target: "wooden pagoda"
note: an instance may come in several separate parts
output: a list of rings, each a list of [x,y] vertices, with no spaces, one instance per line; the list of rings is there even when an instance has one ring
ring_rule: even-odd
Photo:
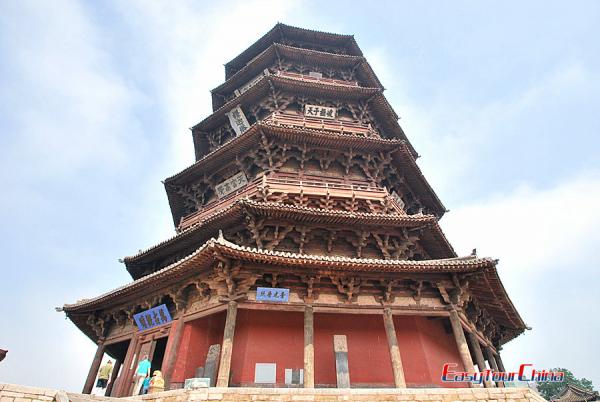
[[[499,353],[500,347],[527,328],[510,300],[498,276],[495,259],[470,256],[458,257],[437,223],[446,211],[416,164],[417,154],[398,123],[398,117],[383,95],[383,88],[352,36],[326,33],[279,24],[225,66],[226,82],[212,90],[213,113],[191,129],[197,162],[164,181],[177,233],[172,238],[123,260],[134,282],[99,296],[60,308],[98,347],[83,391],[90,393],[104,352],[115,358],[117,367],[106,395],[122,396],[131,394],[136,361],[148,353],[154,369],[162,368],[169,389],[182,388],[186,379],[202,377],[219,386],[337,387],[428,387],[469,386],[441,382],[443,363],[455,363],[454,370],[503,369]],[[504,386],[487,382],[484,386]]]

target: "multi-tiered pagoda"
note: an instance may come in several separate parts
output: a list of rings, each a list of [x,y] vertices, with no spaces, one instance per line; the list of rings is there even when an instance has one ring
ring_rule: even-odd
[[[123,260],[134,281],[102,295],[63,306],[62,310],[98,347],[83,392],[90,392],[104,352],[115,358],[117,367],[107,394],[118,396],[131,395],[136,364],[142,355],[149,355],[153,369],[162,369],[169,389],[181,388],[187,378],[203,377],[216,386],[341,387],[430,387],[469,386],[465,383],[452,384],[441,382],[443,364],[453,363],[455,372],[503,368],[499,353],[501,346],[523,332],[526,326],[508,297],[496,270],[497,260],[473,255],[458,257],[437,223],[446,210],[416,164],[417,153],[398,123],[398,116],[383,95],[383,88],[352,36],[318,32],[279,24],[225,66],[226,81],[212,91],[213,113],[192,128],[196,163],[164,181],[177,235]],[[504,386],[487,382],[485,386]]]

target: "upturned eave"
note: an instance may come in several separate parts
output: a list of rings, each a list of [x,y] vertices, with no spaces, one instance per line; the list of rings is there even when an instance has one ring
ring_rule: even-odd
[[[347,35],[331,33],[295,27],[280,23],[278,23],[268,32],[242,52],[237,56],[225,64],[225,74],[227,79],[241,69],[253,59],[267,48],[274,43],[283,43],[288,39],[299,39],[308,43],[321,44],[345,48],[349,55],[362,56],[362,52],[352,35]]]
[[[418,273],[463,273],[474,272],[495,267],[496,260],[489,258],[466,257],[417,261],[409,260],[392,260],[304,254],[270,250],[241,246],[220,237],[210,239],[189,255],[170,265],[159,270],[113,290],[91,299],[85,299],[72,304],[65,304],[61,309],[67,313],[71,313],[82,310],[89,311],[105,305],[117,297],[130,296],[136,292],[146,293],[148,288],[157,285],[165,285],[182,276],[186,270],[193,270],[199,272],[209,267],[216,250],[221,256],[238,260],[280,266],[305,268],[326,268],[333,271],[348,271],[370,273],[391,273],[395,272]]]
[[[350,67],[356,69],[360,80],[363,84],[362,86],[379,88],[383,90],[383,86],[366,59],[362,56],[334,54],[320,51],[289,46],[277,43],[273,43],[259,55],[223,83],[211,90],[213,107],[213,111],[218,110],[224,103],[223,98],[249,81],[254,78],[264,70],[268,68],[282,56],[292,61],[297,60],[304,62],[310,62],[329,67]]]
[[[227,206],[213,209],[211,213],[194,225],[168,239],[133,256],[125,257],[123,261],[132,277],[139,278],[138,268],[155,260],[175,253],[207,238],[223,227],[242,223],[247,212],[262,217],[270,217],[280,219],[288,219],[304,223],[320,223],[344,225],[348,227],[359,225],[414,228],[420,227],[424,228],[428,243],[437,251],[433,254],[453,258],[456,254],[438,224],[435,215],[413,215],[369,213],[328,210],[269,202],[259,202],[243,198],[235,200]]]
[[[408,144],[402,139],[391,139],[372,137],[366,137],[349,134],[336,133],[320,130],[304,128],[289,127],[271,124],[265,121],[253,124],[247,131],[236,137],[204,156],[196,162],[178,173],[164,180],[165,187],[175,226],[179,226],[181,219],[185,216],[182,201],[179,196],[171,191],[169,187],[172,184],[180,184],[192,181],[196,178],[201,177],[205,172],[220,168],[235,160],[236,155],[252,146],[256,146],[257,142],[261,135],[280,138],[293,143],[337,148],[342,144],[346,145],[357,151],[395,151],[394,163],[399,163],[408,174],[406,176],[411,187],[415,186],[415,191],[420,194],[428,207],[440,218],[447,210],[419,168]]]

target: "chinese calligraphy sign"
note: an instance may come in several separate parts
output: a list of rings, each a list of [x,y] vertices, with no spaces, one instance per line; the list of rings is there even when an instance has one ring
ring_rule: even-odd
[[[310,117],[314,117],[324,119],[335,119],[337,110],[333,107],[327,107],[323,106],[311,105],[305,105],[304,115]]]
[[[134,315],[133,318],[140,331],[144,331],[167,323],[172,321],[172,319],[167,308],[165,304],[163,304],[158,306]]]
[[[405,205],[405,204],[401,198],[397,193],[396,191],[393,191],[391,195],[392,199],[394,199],[400,207],[400,208],[404,209]]]
[[[224,197],[247,185],[248,182],[244,172],[240,172],[235,175],[229,178],[215,186],[216,193],[219,199]]]
[[[261,287],[257,287],[256,296],[256,301],[264,301],[285,302],[289,302],[289,289],[279,288]]]
[[[238,105],[227,114],[229,118],[230,123],[232,127],[236,133],[236,135],[239,135],[246,131],[250,126],[240,106]]]

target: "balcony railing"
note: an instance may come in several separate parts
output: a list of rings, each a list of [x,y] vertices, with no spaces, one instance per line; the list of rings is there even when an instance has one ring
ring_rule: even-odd
[[[230,205],[238,199],[246,197],[252,197],[260,192],[260,187],[268,188],[268,193],[302,194],[308,196],[324,196],[328,194],[332,197],[343,197],[377,201],[383,201],[389,194],[386,188],[371,185],[365,182],[342,182],[333,178],[329,178],[325,181],[316,177],[299,178],[295,175],[279,172],[271,175],[259,177],[248,183],[245,187],[222,198],[213,200],[194,213],[182,218],[178,230],[181,231],[204,220],[218,211]]]
[[[288,78],[306,82],[317,82],[329,84],[357,87],[359,86],[358,81],[348,81],[330,78],[324,77],[319,77],[296,73],[278,70],[275,75],[286,78]]]
[[[327,131],[344,134],[351,134],[366,137],[380,137],[377,131],[370,126],[355,122],[336,119],[335,120],[321,119],[299,115],[287,114],[275,112],[264,119],[264,122],[279,126],[283,126],[301,128],[305,128],[323,131]]]

